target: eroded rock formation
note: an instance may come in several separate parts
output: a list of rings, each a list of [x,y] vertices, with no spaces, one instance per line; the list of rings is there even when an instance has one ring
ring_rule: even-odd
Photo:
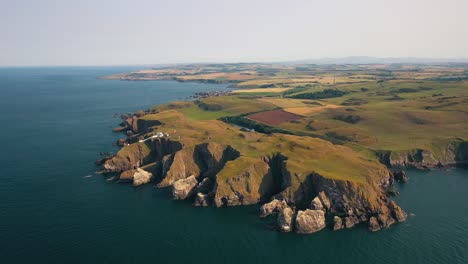
[[[295,222],[296,226],[296,232],[300,234],[311,234],[319,231],[325,228],[325,213],[321,210],[313,210],[307,209],[303,211],[298,211]]]
[[[133,176],[133,185],[136,186],[137,186],[148,183],[153,179],[153,177],[152,173],[146,171],[140,168],[138,168],[135,172]]]
[[[344,177],[323,177],[320,172],[305,170],[301,164],[297,164],[281,153],[256,157],[244,155],[239,151],[230,146],[211,142],[198,143],[191,139],[178,140],[173,138],[149,138],[149,135],[135,134],[132,138],[137,136],[150,139],[143,142],[136,141],[124,147],[115,155],[104,161],[103,169],[108,172],[120,173],[120,181],[131,181],[135,186],[155,180],[158,187],[171,186],[173,199],[193,199],[194,206],[231,206],[256,204],[266,202],[260,209],[261,218],[275,214],[278,230],[285,232],[295,231],[301,234],[309,234],[322,230],[327,225],[335,230],[352,227],[363,222],[367,223],[370,230],[374,231],[406,220],[406,213],[387,196],[386,188],[396,180],[405,181],[405,174],[391,173],[384,166],[374,163],[356,163],[369,173],[369,177],[356,180],[348,180]],[[151,127],[162,123],[126,119],[126,124],[132,127],[132,132],[139,133],[156,129]],[[297,148],[301,151],[312,151],[309,146],[300,144],[300,139],[296,139],[299,143],[289,143],[284,139],[280,139],[281,144],[290,144],[290,148]]]
[[[198,185],[198,181],[194,175],[193,175],[186,178],[175,181],[172,186],[172,194],[174,199],[185,199],[191,196],[195,193],[196,187]]]
[[[277,222],[279,230],[283,232],[288,232],[292,231],[293,227],[293,221],[294,211],[289,207],[285,207],[284,209],[280,210],[280,211],[277,218]]]

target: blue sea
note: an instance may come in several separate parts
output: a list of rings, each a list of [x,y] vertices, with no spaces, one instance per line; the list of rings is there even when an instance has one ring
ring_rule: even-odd
[[[46,67],[42,68],[0,68],[0,263],[263,263],[422,263],[468,263],[468,171],[460,169],[427,171],[409,171],[410,181],[397,187],[401,194],[394,199],[409,215],[407,221],[377,233],[369,233],[365,226],[335,232],[327,230],[308,236],[291,233],[280,233],[269,230],[267,220],[258,218],[258,206],[223,208],[196,208],[186,201],[173,201],[167,189],[157,189],[150,185],[138,187],[106,181],[102,176],[96,175],[94,162],[102,151],[118,151],[112,144],[123,135],[110,132],[120,121],[116,114],[132,112],[174,100],[183,100],[197,92],[226,89],[226,85],[214,85],[165,81],[130,82],[114,80],[102,80],[97,77],[138,69],[134,67]]]

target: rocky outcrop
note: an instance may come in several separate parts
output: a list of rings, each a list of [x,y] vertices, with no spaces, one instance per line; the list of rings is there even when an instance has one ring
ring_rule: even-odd
[[[425,169],[447,167],[457,165],[466,165],[468,161],[468,143],[462,139],[456,138],[457,139],[435,141],[421,148],[395,151],[377,151],[377,155],[382,163],[388,166],[407,167],[412,167],[420,169]]]
[[[352,216],[348,216],[344,218],[345,221],[344,226],[349,229],[350,228],[354,227],[354,226],[360,222],[358,218],[354,215],[350,215]]]
[[[100,159],[99,159],[95,161],[95,165],[99,166],[104,164],[107,160],[111,159],[113,157],[105,157]]]
[[[277,213],[285,209],[289,205],[283,200],[281,201],[277,199],[272,200],[272,201],[261,206],[260,211],[260,217],[266,217],[274,213]]]
[[[194,206],[208,206],[212,204],[213,196],[214,198],[214,193],[202,194],[204,193],[197,193],[196,198],[195,196]]]
[[[362,222],[366,222],[375,229],[389,226],[394,223],[405,221],[406,215],[402,209],[389,199],[384,187],[391,185],[392,181],[405,180],[405,174],[390,173],[386,167],[381,164],[362,159],[344,147],[298,137],[278,135],[260,136],[256,133],[242,132],[243,139],[251,139],[249,146],[236,145],[243,154],[229,146],[211,142],[211,131],[198,132],[192,130],[193,123],[189,123],[189,131],[185,137],[148,139],[144,142],[138,142],[138,138],[149,138],[153,133],[130,135],[125,144],[132,143],[104,162],[103,168],[109,172],[120,172],[120,181],[133,181],[134,185],[143,184],[155,179],[158,187],[171,186],[174,199],[183,199],[194,198],[194,206],[230,206],[255,204],[275,198],[260,209],[262,218],[275,213],[278,230],[285,232],[295,231],[302,234],[314,233],[324,228],[326,224],[326,217],[331,220],[327,223],[335,230],[352,227]],[[125,120],[126,125],[132,126],[132,133],[144,133],[154,128],[159,122],[140,121],[132,117]],[[329,159],[347,162],[346,169],[330,172],[328,165]],[[281,149],[292,156],[288,157],[279,152],[272,155],[271,149]],[[222,132],[231,133],[230,128],[221,126]],[[166,130],[166,125],[154,129]],[[295,216],[296,208],[301,209]]]
[[[272,190],[276,188],[274,178],[269,166],[266,162],[257,158],[241,157],[227,163],[221,171],[217,174],[216,179],[215,195],[214,202],[217,207],[224,206],[244,205],[255,204],[270,197],[272,193]]]
[[[401,170],[395,170],[392,172],[392,176],[394,180],[394,181],[401,182],[407,182],[409,179],[409,177],[407,176],[405,171]]]
[[[334,216],[334,220],[333,229],[334,231],[339,230],[344,228],[343,222],[342,219],[338,216]]]
[[[238,152],[229,147],[224,146],[214,143],[205,143],[190,147],[185,147],[168,156],[162,157],[163,165],[161,175],[161,182],[157,185],[160,187],[164,187],[173,184],[176,180],[185,178],[189,175],[194,175],[198,178],[208,178],[213,179],[222,168],[227,161],[234,159],[238,156]],[[157,154],[154,158],[158,159],[161,155]],[[208,182],[212,185],[212,179]],[[157,146],[155,149],[159,149]]]
[[[159,138],[157,139],[153,139],[146,141],[150,143],[151,149],[151,154],[152,158],[156,161],[162,160],[165,156],[172,154],[180,150],[184,147],[182,143],[178,141],[170,139],[164,138]]]
[[[312,200],[310,208],[313,210],[325,210],[323,205],[319,197],[317,196]]]
[[[264,218],[273,214],[277,214],[277,226],[280,231],[285,232],[291,232],[293,229],[294,210],[290,207],[288,205],[284,200],[273,199],[273,200],[269,202],[262,205],[260,209],[260,217]]]
[[[152,162],[162,160],[164,156],[174,153],[182,149],[182,144],[179,142],[163,138],[158,139],[152,139],[144,142],[127,145],[122,147],[122,148],[116,155],[107,158],[103,165],[103,169],[108,172],[121,172],[132,169],[136,169],[139,167]],[[121,144],[126,144],[125,141]]]
[[[176,180],[172,186],[172,195],[174,199],[185,199],[195,194],[196,186],[198,185],[198,181],[194,175],[191,176],[184,179]]]
[[[284,209],[280,210],[280,211],[277,218],[277,223],[280,231],[285,232],[291,232],[293,227],[293,219],[294,211],[289,207],[285,207]]]
[[[324,191],[319,191],[317,196],[321,202],[321,205],[322,203],[324,209],[326,210],[330,210],[331,206],[330,200],[329,199],[325,193]]]
[[[200,161],[204,177],[215,178],[216,174],[221,170],[226,162],[237,158],[240,156],[239,152],[229,146],[226,147],[216,143],[211,142],[207,143],[200,144],[195,147],[196,155]]]
[[[397,222],[402,222],[406,220],[407,216],[407,214],[394,202],[390,200],[387,205],[380,208],[376,217],[381,227],[388,227]]]
[[[376,217],[375,218],[374,216],[369,219],[368,227],[369,231],[373,232],[378,231],[382,228],[381,227]]]
[[[139,143],[137,144],[132,144],[124,147],[115,155],[104,163],[103,167],[105,171],[112,172],[122,172],[127,170],[136,169],[141,166],[148,163],[152,162],[151,151],[150,146],[145,143]]]
[[[132,129],[134,122],[139,118],[135,115],[121,115],[121,118],[123,121],[120,125],[119,127],[113,129],[113,132],[120,132],[127,131]]]
[[[389,207],[392,213],[392,215],[398,222],[402,222],[406,220],[407,219],[407,215],[394,201],[390,201],[389,203]]]
[[[145,119],[140,118],[138,119],[133,121],[131,127],[132,131],[137,134],[144,133],[148,132],[151,127],[157,126],[162,124],[159,120]]]
[[[205,178],[196,186],[195,191],[197,193],[201,193],[205,194],[211,192],[213,188],[214,185],[213,180],[212,180],[209,178]]]
[[[298,211],[295,222],[296,228],[296,232],[300,234],[311,234],[319,231],[325,228],[325,213],[321,210],[313,210],[307,209],[303,211]]]
[[[146,171],[140,168],[138,168],[135,172],[133,176],[133,185],[136,186],[137,186],[148,183],[153,179],[153,177],[152,173]]]
[[[128,170],[121,173],[119,177],[119,181],[122,182],[131,182],[133,181],[133,177],[136,171],[137,170],[131,169],[133,170]]]
[[[189,176],[194,175],[194,177],[198,177],[200,175],[201,171],[194,158],[194,147],[189,147],[176,152],[166,159],[163,166],[162,179],[158,186],[163,187],[169,186],[178,180],[187,178]]]
[[[128,182],[132,182],[134,186],[137,186],[145,184],[151,182],[154,178],[152,173],[144,170],[140,168],[136,169],[133,169],[122,172],[119,177],[119,182],[124,182],[122,183]]]
[[[361,222],[366,222],[372,216],[376,215],[382,227],[387,227],[396,222],[401,222],[406,219],[406,215],[402,209],[391,200],[387,196],[384,189],[375,183],[368,183],[367,185],[346,181],[327,179],[316,174],[312,174],[310,180],[313,189],[326,209],[326,211],[332,215],[344,217],[344,227],[350,228]]]
[[[263,205],[261,209],[262,218],[276,212],[278,229],[285,232],[293,231],[295,222],[296,232],[306,234],[315,232],[325,227],[325,213],[333,218],[333,229],[350,228],[361,222],[367,222],[369,218],[374,217],[381,228],[406,220],[406,215],[402,209],[388,198],[382,187],[376,184],[385,180],[389,182],[391,177],[403,180],[405,175],[386,173],[387,177],[376,177],[375,182],[363,183],[325,178],[314,172],[306,177],[297,185],[298,176],[290,171],[284,157],[256,158],[242,156],[238,157],[239,153],[231,148],[214,143],[206,143],[193,146],[184,146],[179,142],[168,139],[159,139],[135,144],[125,147],[103,165],[109,171],[122,171],[120,181],[133,181],[135,185],[144,184],[153,179],[153,174],[143,171],[138,167],[151,161],[158,166],[154,166],[155,174],[160,181],[158,187],[172,186],[174,199],[186,199],[194,196],[194,206],[208,206],[212,204],[218,207],[223,206],[244,205],[253,204],[270,199],[274,195],[280,198]],[[301,211],[294,217],[294,210],[287,203],[312,208]],[[276,175],[272,172],[272,167],[281,172]],[[287,192],[280,191],[287,187]]]

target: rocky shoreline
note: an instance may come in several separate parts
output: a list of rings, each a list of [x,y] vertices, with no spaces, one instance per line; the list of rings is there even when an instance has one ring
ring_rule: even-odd
[[[381,157],[381,161],[384,165],[401,167],[391,172],[383,166],[375,181],[361,185],[351,181],[327,179],[317,173],[310,172],[298,186],[292,187],[293,173],[288,166],[286,157],[279,154],[252,160],[242,156],[240,152],[229,146],[221,145],[214,142],[206,143],[197,143],[189,145],[173,137],[167,136],[156,138],[149,135],[163,123],[157,120],[143,118],[150,112],[139,112],[134,114],[121,116],[123,122],[113,131],[126,134],[126,138],[121,139],[116,143],[123,147],[118,153],[96,161],[96,165],[102,166],[102,173],[113,173],[112,179],[116,179],[120,182],[129,182],[136,186],[153,182],[158,188],[170,187],[172,191],[172,199],[191,200],[194,206],[213,206],[217,207],[256,204],[261,204],[260,217],[276,217],[276,229],[282,232],[295,232],[301,234],[311,234],[328,227],[333,230],[348,229],[362,223],[368,226],[369,231],[376,231],[406,220],[407,214],[389,197],[399,194],[393,190],[394,182],[405,182],[409,180],[403,168],[412,167],[427,169],[444,167],[457,164],[462,154],[453,145],[464,146],[465,142],[455,142],[446,148],[453,151],[445,155],[454,161],[445,160],[435,162],[435,158],[427,152],[416,151],[415,154],[427,159],[417,159],[407,154],[396,156],[391,153]],[[219,179],[226,167],[233,165],[241,169],[238,175],[224,182]],[[255,177],[260,177],[263,181],[268,182],[258,194],[254,194],[250,191]],[[275,171],[280,174],[276,179],[272,176]]]
[[[228,161],[239,160],[239,153],[234,149],[213,143],[202,143],[190,148],[172,138],[157,138],[148,140],[147,144],[133,144],[142,139],[160,123],[154,120],[141,119],[146,114],[141,112],[130,116],[122,115],[123,122],[119,128],[113,131],[125,133],[127,137],[118,141],[118,145],[126,146],[116,154],[101,159],[95,163],[102,167],[101,173],[120,174],[114,178],[121,182],[129,182],[136,186],[153,182],[159,187],[172,187],[172,199],[191,200],[195,206],[212,206],[216,207],[255,204],[263,204],[260,209],[260,217],[276,217],[278,230],[284,232],[295,232],[301,234],[310,234],[328,227],[334,230],[353,227],[361,223],[366,223],[370,231],[376,231],[406,220],[407,214],[389,198],[391,188],[396,181],[406,182],[408,179],[404,171],[385,172],[376,185],[372,185],[374,197],[367,196],[360,186],[351,182],[326,179],[318,174],[311,173],[295,193],[291,193],[288,181],[290,176],[283,156],[268,157],[257,161],[237,177],[244,177],[263,170],[268,175],[272,169],[278,169],[282,171],[280,186],[272,186],[269,191],[272,195],[261,197],[251,197],[243,190],[234,190],[232,185],[227,193],[220,192],[222,183],[216,180],[216,176]],[[198,167],[196,158],[204,164],[203,169]]]

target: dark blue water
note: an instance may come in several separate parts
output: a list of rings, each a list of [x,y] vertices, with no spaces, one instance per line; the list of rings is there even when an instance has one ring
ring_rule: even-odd
[[[224,86],[169,82],[126,82],[95,79],[99,76],[132,70],[132,68],[30,68],[0,69],[0,138],[2,142],[0,149],[0,263],[183,263],[286,263],[467,263],[468,253],[468,173],[464,170],[422,172],[410,171],[411,181],[400,187],[401,195],[395,199],[410,215],[407,222],[377,233],[370,233],[363,227],[336,232],[326,230],[310,236],[278,233],[268,230],[264,221],[258,219],[256,206],[229,208],[196,208],[185,202],[171,200],[167,191],[148,186],[136,187],[106,181],[100,176],[92,174],[97,169],[93,164],[101,151],[115,151],[111,144],[120,135],[111,133],[111,129],[120,121],[112,115],[148,108],[153,105],[179,99],[200,91],[224,89]]]

